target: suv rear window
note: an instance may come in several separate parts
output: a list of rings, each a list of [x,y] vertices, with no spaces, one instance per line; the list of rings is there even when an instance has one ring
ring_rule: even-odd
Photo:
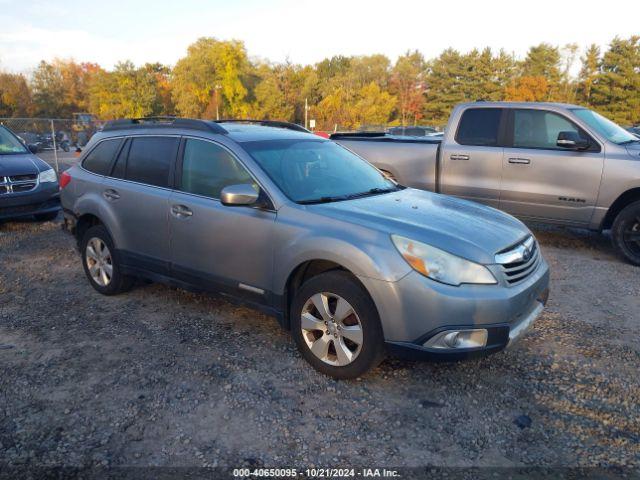
[[[109,139],[101,142],[87,155],[82,164],[83,168],[98,175],[107,175],[112,161],[121,143],[121,138]]]
[[[479,146],[498,146],[499,129],[502,109],[498,108],[469,108],[463,114],[455,138],[458,143],[462,145]]]
[[[132,139],[126,166],[126,170],[125,179],[151,185],[162,187],[169,187],[169,175],[172,165],[176,158],[179,144],[179,139],[174,137],[137,137]]]

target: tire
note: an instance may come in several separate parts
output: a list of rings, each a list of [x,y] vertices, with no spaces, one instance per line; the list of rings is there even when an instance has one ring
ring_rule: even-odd
[[[612,227],[612,239],[615,247],[622,256],[632,264],[640,266],[640,201],[636,201],[623,209],[616,217]]]
[[[43,222],[47,221],[51,221],[57,218],[58,214],[58,210],[54,212],[50,212],[41,214],[37,214],[33,217],[38,221]]]
[[[103,225],[97,225],[89,228],[84,234],[81,240],[80,249],[84,271],[90,283],[96,291],[104,295],[113,295],[125,292],[131,288],[134,282],[135,278],[123,274],[120,267],[117,253],[110,235],[107,230]],[[93,265],[98,268],[92,268]]]
[[[303,357],[319,372],[337,379],[351,379],[359,377],[378,365],[384,358],[385,353],[383,332],[377,310],[366,290],[348,273],[340,271],[330,271],[311,278],[302,285],[295,294],[290,311],[290,323],[294,340]],[[315,306],[324,304],[325,315]]]

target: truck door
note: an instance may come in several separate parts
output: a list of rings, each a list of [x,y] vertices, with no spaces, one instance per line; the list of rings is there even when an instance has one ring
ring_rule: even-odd
[[[501,145],[503,128],[504,109],[487,107],[471,107],[464,110],[459,118],[457,132],[446,132],[441,151],[440,192],[483,203],[498,208],[500,195],[503,149]],[[456,119],[452,118],[451,126],[456,124]]]
[[[542,109],[519,108],[510,110],[503,164],[502,190],[499,208],[519,217],[555,221],[585,225],[589,224],[596,202],[603,169],[604,155],[601,146],[582,129],[562,114]],[[558,145],[558,137],[561,132],[572,132],[589,141],[591,146],[585,150],[568,149]]]

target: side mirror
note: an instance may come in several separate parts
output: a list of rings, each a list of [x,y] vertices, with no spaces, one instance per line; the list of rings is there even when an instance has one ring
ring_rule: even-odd
[[[39,151],[38,145],[36,144],[28,144],[27,147],[30,152],[34,154],[37,154]]]
[[[259,194],[250,184],[238,184],[236,185],[231,185],[224,188],[221,192],[221,196],[220,200],[223,205],[228,206],[247,206],[255,204],[259,198]]]
[[[589,148],[590,144],[589,140],[582,137],[575,131],[563,131],[558,134],[557,143],[556,143],[558,147],[575,150],[585,150]]]

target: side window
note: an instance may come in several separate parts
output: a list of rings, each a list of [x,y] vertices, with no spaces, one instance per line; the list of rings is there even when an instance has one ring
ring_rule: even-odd
[[[572,131],[577,133],[582,136],[586,136],[580,129],[571,122],[558,114],[542,110],[524,109],[514,110],[514,119],[513,148],[563,149],[556,145],[558,134],[564,131]]]
[[[242,165],[234,159],[232,155],[223,148],[211,142],[194,139],[187,139],[184,150],[180,190],[209,197],[218,199],[223,188],[230,185],[239,184],[255,184],[253,179]]]
[[[129,149],[131,141],[128,139],[118,155],[110,177],[124,179],[125,177],[126,162]]]
[[[169,187],[169,175],[172,163],[175,161],[179,143],[179,139],[174,137],[135,137],[131,139],[131,144],[127,161],[125,178],[129,180],[161,187]]]
[[[82,166],[89,171],[101,175],[107,175],[113,159],[121,143],[121,138],[110,139],[100,142],[87,156],[83,161]]]
[[[471,108],[463,112],[455,138],[458,143],[462,145],[477,146],[498,146],[499,129],[502,109],[496,108]]]

